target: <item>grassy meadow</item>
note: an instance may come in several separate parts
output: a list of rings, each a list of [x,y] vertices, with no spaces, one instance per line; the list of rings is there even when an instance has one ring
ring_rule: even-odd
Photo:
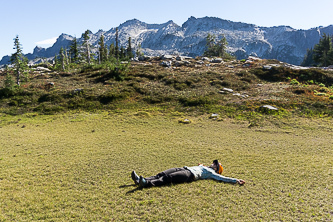
[[[214,121],[207,115],[183,116],[176,112],[115,112],[102,111],[98,112],[68,112],[64,114],[48,115],[29,115],[13,116],[1,114],[0,133],[0,221],[333,221],[333,124],[331,118],[290,118],[280,120],[279,126],[269,123],[256,127],[248,128],[248,122],[227,118],[222,121]],[[246,184],[242,186],[229,184],[208,180],[196,181],[192,183],[149,188],[141,190],[136,188],[130,177],[132,169],[142,176],[150,176],[169,168],[195,165],[199,163],[210,164],[213,159],[219,159],[224,165],[224,175],[246,180]],[[180,118],[188,118],[192,121],[189,125],[179,123]]]

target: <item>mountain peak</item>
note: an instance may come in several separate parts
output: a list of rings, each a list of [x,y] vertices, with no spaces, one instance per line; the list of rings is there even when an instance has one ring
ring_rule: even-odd
[[[143,22],[140,21],[140,20],[133,18],[135,19],[129,20],[128,20],[125,22],[119,25],[119,28],[133,26],[144,26],[147,24]]]
[[[235,22],[215,17],[209,17],[197,18],[192,16],[180,27],[170,19],[167,23],[157,24],[148,24],[136,19],[129,20],[119,25],[119,42],[120,46],[126,46],[130,36],[132,40],[132,48],[135,50],[140,43],[143,54],[157,56],[163,54],[175,54],[193,56],[193,57],[202,55],[206,48],[206,38],[208,34],[213,34],[218,37],[225,36],[228,42],[228,51],[234,55],[239,59],[245,58],[250,55],[255,55],[262,58],[275,59],[294,64],[300,64],[302,61],[307,49],[312,47],[319,42],[322,33],[333,34],[333,25],[326,27],[320,27],[307,30],[297,30],[288,26],[270,27],[261,27],[251,24],[239,22]],[[61,47],[68,49],[71,41],[75,38],[67,34],[62,33],[52,47],[45,49],[36,47],[33,54],[29,54],[29,58],[44,57],[49,58],[59,53]],[[90,44],[97,46],[100,35],[104,33],[105,41],[108,45],[115,42],[115,28],[112,28],[108,31],[99,30],[96,34],[89,32],[90,37]],[[7,59],[2,59],[0,64],[6,64]],[[78,38],[78,42],[82,42],[82,38]]]

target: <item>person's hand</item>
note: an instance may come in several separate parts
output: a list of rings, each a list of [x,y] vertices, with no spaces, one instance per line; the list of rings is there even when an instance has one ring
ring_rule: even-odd
[[[238,179],[237,182],[238,184],[243,185],[245,184],[245,181],[241,179]]]

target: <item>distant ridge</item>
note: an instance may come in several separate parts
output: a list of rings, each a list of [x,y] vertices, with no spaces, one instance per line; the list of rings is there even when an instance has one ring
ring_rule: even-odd
[[[119,36],[120,44],[126,47],[129,36],[132,40],[132,47],[135,48],[141,43],[142,51],[147,55],[157,56],[164,54],[176,54],[189,56],[193,57],[202,55],[205,49],[206,40],[205,39],[208,33],[218,36],[224,35],[229,43],[228,47],[228,51],[233,54],[239,59],[243,59],[251,55],[267,59],[274,59],[293,64],[299,65],[302,61],[307,49],[312,47],[319,42],[320,37],[324,33],[333,35],[333,25],[325,27],[319,27],[306,30],[298,30],[288,26],[268,27],[260,27],[253,24],[249,24],[240,22],[234,22],[214,17],[208,17],[200,18],[190,17],[181,27],[171,20],[162,24],[150,24],[134,19],[125,22],[119,25]],[[50,58],[59,53],[61,47],[68,48],[73,37],[66,34],[61,34],[53,46],[46,49],[37,46],[32,53],[26,54],[29,60],[40,58]],[[99,30],[97,33],[91,33],[90,43],[96,47],[99,39],[103,33],[107,45],[115,42],[115,36],[116,28],[112,28],[108,31]],[[0,65],[9,63],[9,56],[4,56],[0,62]],[[79,37],[78,42],[83,41]]]

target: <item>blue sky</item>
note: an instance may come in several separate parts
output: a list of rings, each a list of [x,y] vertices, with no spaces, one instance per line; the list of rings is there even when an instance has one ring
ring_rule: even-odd
[[[0,0],[0,59],[5,55],[9,55],[13,53],[13,39],[18,35],[23,48],[23,53],[31,53],[36,45],[44,47],[49,47],[60,34],[64,33],[79,37],[85,30],[89,29],[95,33],[100,29],[107,30],[117,26],[126,21],[135,18],[147,23],[162,23],[172,20],[179,25],[182,25],[189,17],[193,16],[199,18],[207,16],[211,16],[238,22],[244,22],[269,27],[283,25],[287,25],[297,29],[307,29],[322,26],[327,26],[333,24],[333,0],[281,0],[277,1],[267,0],[179,0],[158,1],[146,0],[82,0],[78,1],[74,0],[18,0],[14,1]]]

